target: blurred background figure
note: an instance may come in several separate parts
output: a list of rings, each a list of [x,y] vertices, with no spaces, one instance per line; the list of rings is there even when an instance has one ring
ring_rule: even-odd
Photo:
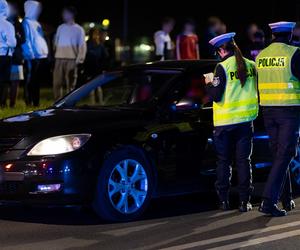
[[[213,47],[209,43],[210,40],[219,35],[223,34],[227,32],[227,27],[225,23],[218,17],[214,16],[208,18],[207,25],[207,29],[204,34],[202,43],[201,44],[201,57],[207,59],[217,59],[218,57]]]
[[[14,26],[9,22],[7,20],[9,13],[9,8],[6,0],[0,0],[0,107],[2,108],[6,106],[6,102],[9,88],[11,68],[11,62],[13,51],[16,46],[16,43]]]
[[[163,19],[162,24],[162,29],[156,32],[154,35],[155,49],[156,47],[155,54],[155,60],[165,60],[172,59],[172,41],[170,35],[170,34],[174,28],[175,24],[175,20],[171,17],[167,17]]]
[[[25,59],[26,71],[26,79],[24,92],[25,96],[25,101],[27,106],[39,106],[40,100],[40,79],[43,73],[43,64],[44,60],[48,57],[48,47],[41,24],[38,21],[40,15],[42,10],[41,4],[37,1],[27,0],[24,5],[25,17],[22,23],[25,35],[25,42],[22,46],[24,59]]]
[[[89,81],[98,75],[103,73],[107,66],[108,54],[104,44],[106,39],[104,38],[107,36],[106,32],[102,32],[96,28],[92,28],[89,32],[89,37],[87,43],[87,53],[85,61],[84,66],[85,83]],[[91,97],[92,99],[92,103],[96,103],[103,104],[103,93],[101,88],[97,88]]]
[[[15,34],[17,42],[16,48],[14,50],[12,60],[12,65],[10,78],[11,82],[10,91],[10,106],[12,109],[15,105],[17,97],[18,89],[20,82],[24,80],[24,71],[23,69],[24,59],[22,51],[22,46],[25,42],[25,36],[23,28],[21,23],[19,20],[19,14],[20,14],[18,5],[16,1],[10,1],[9,4],[9,16],[8,21],[12,23],[14,26],[15,30]]]
[[[300,47],[300,22],[297,22],[297,23],[293,31],[292,41],[292,45],[298,47]]]
[[[104,64],[104,69],[107,70],[113,69],[115,66],[115,47],[113,41],[112,43],[112,39],[109,38],[109,34],[107,30],[103,29],[101,29],[99,30],[100,34],[100,41],[101,43],[104,47],[107,54],[107,57]]]
[[[221,26],[220,29],[219,34],[225,34],[227,31],[227,25],[223,22],[221,22]]]
[[[257,24],[253,23],[251,24],[247,27],[246,34],[246,38],[248,42],[252,42],[255,38],[254,36],[257,31],[259,31],[259,26],[258,28]]]
[[[54,44],[55,56],[55,63],[53,77],[53,89],[55,101],[61,98],[65,95],[64,94],[69,92],[76,87],[77,80],[78,74],[78,65],[83,64],[85,59],[86,53],[85,31],[82,27],[75,22],[75,19],[77,12],[74,6],[70,6],[63,9],[62,16],[64,23],[59,26],[56,33],[55,38]]]
[[[244,44],[242,48],[245,57],[251,60],[255,60],[257,56],[266,46],[266,42],[265,33],[255,24],[250,24],[247,29]]]
[[[181,34],[177,36],[176,45],[176,56],[177,60],[196,60],[200,59],[199,46],[199,42],[197,34],[195,34],[195,30],[196,26],[194,21],[192,19],[188,19],[184,24],[183,30]]]
[[[103,72],[106,67],[106,62],[108,58],[108,53],[105,47],[104,43],[105,39],[101,39],[101,34],[100,30],[96,28],[92,28],[89,32],[89,37],[87,43],[87,52],[85,61],[84,66],[86,78],[86,80],[90,80]]]

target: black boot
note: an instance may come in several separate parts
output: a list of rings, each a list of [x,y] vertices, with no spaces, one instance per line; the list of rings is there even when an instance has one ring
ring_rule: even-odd
[[[273,217],[279,217],[286,216],[287,214],[286,210],[282,210],[278,208],[277,204],[273,204],[269,202],[265,201],[263,201],[260,206],[259,208],[259,212],[269,215],[271,215]]]
[[[252,210],[252,204],[249,202],[248,202],[242,201],[244,202],[240,202],[239,207],[239,211],[242,212],[248,212]]]
[[[221,201],[219,209],[223,211],[227,211],[231,209],[230,208],[229,201]]]
[[[291,200],[282,201],[282,205],[284,210],[289,211],[293,211],[291,210],[295,209],[296,205],[294,200],[291,199]]]

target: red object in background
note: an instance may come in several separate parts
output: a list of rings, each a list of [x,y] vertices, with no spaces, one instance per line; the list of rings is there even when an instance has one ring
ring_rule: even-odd
[[[198,50],[197,45],[198,47],[198,36],[195,34],[187,35],[181,34],[180,36],[179,34],[177,41],[179,42],[180,58],[182,60],[197,60],[198,58],[197,52]]]
[[[199,98],[201,99],[205,95],[204,80],[203,78],[193,78],[192,80],[191,78],[191,83],[190,88],[187,94],[188,97],[191,98]]]

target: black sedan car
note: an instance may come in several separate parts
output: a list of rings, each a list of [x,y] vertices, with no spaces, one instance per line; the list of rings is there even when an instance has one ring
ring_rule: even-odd
[[[216,61],[167,61],[130,66],[118,72],[104,74],[72,92],[48,109],[24,114],[4,119],[0,123],[0,200],[7,202],[18,202],[34,204],[59,205],[76,204],[91,204],[98,215],[107,220],[120,221],[136,219],[144,212],[152,198],[166,195],[202,191],[214,191],[215,167],[215,156],[213,148],[212,134],[213,130],[211,105],[205,104],[204,74],[214,71]],[[268,138],[264,132],[261,120],[257,119],[255,126],[253,163],[254,183],[263,183],[271,165],[268,149]],[[295,160],[291,166],[294,182],[300,184],[299,161]]]

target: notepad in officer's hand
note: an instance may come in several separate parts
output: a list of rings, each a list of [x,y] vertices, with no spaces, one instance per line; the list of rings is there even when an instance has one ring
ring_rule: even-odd
[[[208,84],[212,83],[214,80],[214,74],[212,73],[206,73],[208,74],[203,74],[203,75],[205,78],[205,83]]]

